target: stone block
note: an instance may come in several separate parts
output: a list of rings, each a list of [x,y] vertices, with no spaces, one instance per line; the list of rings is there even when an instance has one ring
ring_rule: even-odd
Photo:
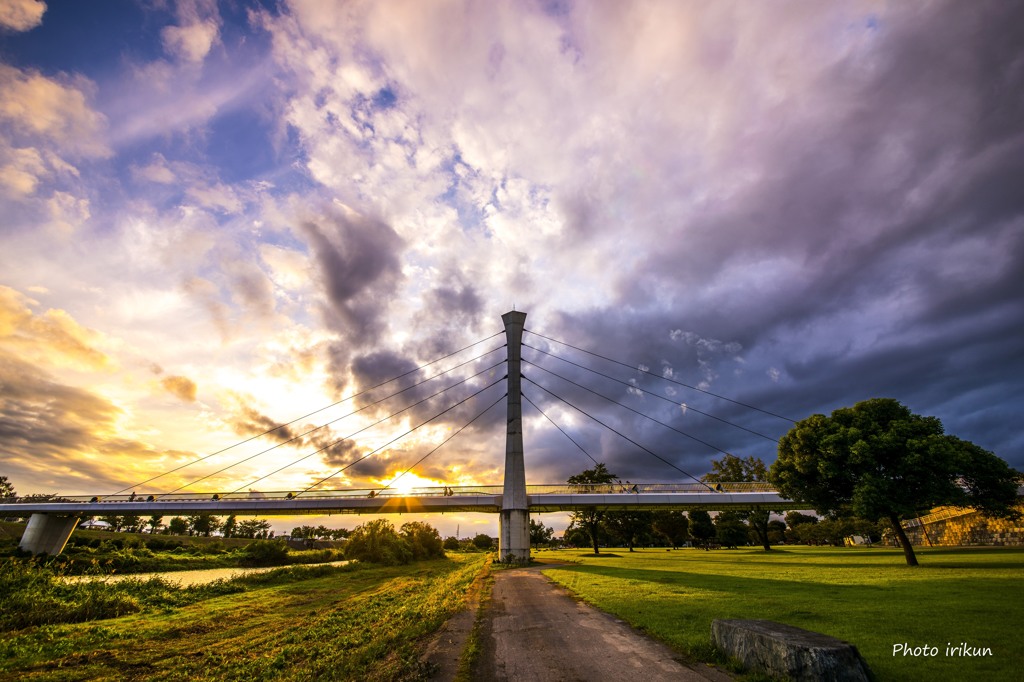
[[[870,671],[853,645],[833,637],[766,620],[719,620],[712,622],[712,638],[716,647],[727,655],[738,660],[747,668],[784,679],[802,682],[866,682],[873,679]]]

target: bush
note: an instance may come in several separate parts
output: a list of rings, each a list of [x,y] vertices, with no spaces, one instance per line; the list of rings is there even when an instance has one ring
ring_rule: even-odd
[[[448,550],[455,551],[460,550],[461,546],[460,540],[453,536],[449,536],[444,540],[443,545],[443,549]]]
[[[289,548],[283,541],[271,540],[257,540],[250,543],[244,548],[241,563],[251,566],[271,566],[285,563],[288,558]]]
[[[437,530],[425,522],[410,522],[402,525],[400,533],[403,539],[408,542],[413,555],[414,560],[420,560],[444,557],[444,549],[442,541]]]
[[[398,535],[391,523],[383,519],[378,519],[359,526],[352,531],[345,549],[345,554],[349,559],[386,565],[401,565],[409,563],[413,558],[413,552],[408,542]]]

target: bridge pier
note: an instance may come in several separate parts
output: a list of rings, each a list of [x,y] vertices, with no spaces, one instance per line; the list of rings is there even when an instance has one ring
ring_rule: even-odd
[[[61,553],[81,517],[77,516],[38,513],[33,513],[30,518],[19,544],[19,549],[37,554],[46,554],[55,556]]]
[[[526,313],[514,311],[503,315],[507,345],[507,417],[506,450],[502,505],[499,517],[499,561],[506,563],[523,564],[528,563],[530,558],[529,523],[529,505],[526,492],[522,429],[521,384],[521,345]]]

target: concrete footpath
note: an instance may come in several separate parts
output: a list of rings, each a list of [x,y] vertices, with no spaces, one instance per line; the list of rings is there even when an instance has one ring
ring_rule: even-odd
[[[540,567],[495,571],[491,602],[482,622],[481,653],[473,674],[473,680],[483,682],[546,682],[643,680],[643,682],[680,681],[706,681],[723,682],[734,679],[727,672],[701,664],[691,667],[681,662],[671,649],[639,633],[622,621],[575,600],[540,573]]]

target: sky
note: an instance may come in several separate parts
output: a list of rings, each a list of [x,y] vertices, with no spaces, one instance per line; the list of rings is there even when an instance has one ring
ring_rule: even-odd
[[[1024,351],[1024,4],[989,1],[770,3],[391,0],[380,2],[149,0],[4,0],[0,12],[0,469],[22,494],[234,489],[379,488],[413,467],[395,486],[500,484],[505,444],[502,396],[502,313],[526,311],[524,435],[527,483],[556,483],[601,461],[624,480],[672,482],[704,474],[725,452],[774,462],[777,440],[796,420],[875,397],[892,397],[1024,470]],[[430,518],[443,534],[496,531],[493,516]],[[215,454],[282,423],[278,431]]]

